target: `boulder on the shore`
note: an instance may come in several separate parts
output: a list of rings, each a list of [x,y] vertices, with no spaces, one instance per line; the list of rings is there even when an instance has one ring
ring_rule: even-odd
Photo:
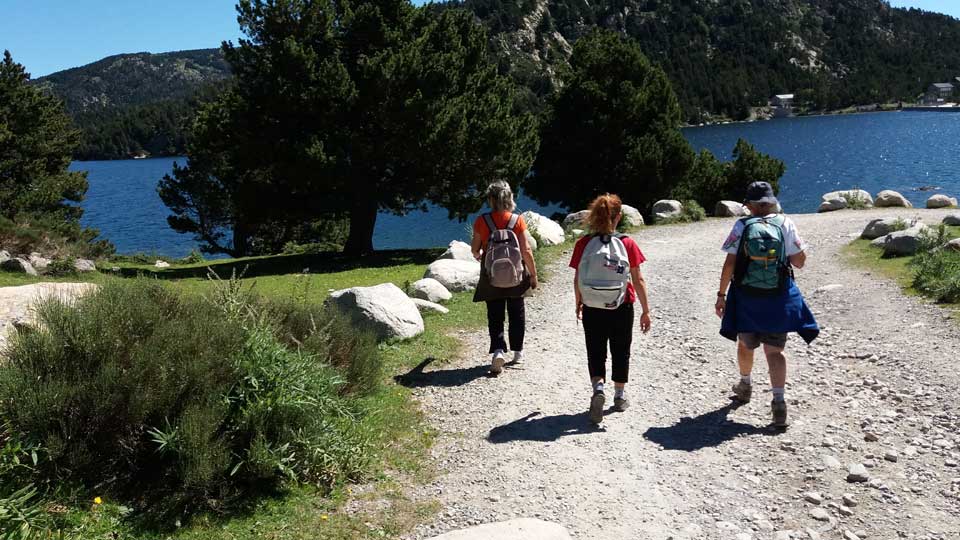
[[[537,251],[539,247],[537,240],[533,236],[528,229],[524,231],[524,235],[531,250],[533,251]]]
[[[497,523],[489,523],[465,529],[449,532],[432,538],[432,540],[571,540],[570,536],[566,529],[560,525],[530,518],[520,518]]]
[[[458,240],[454,240],[449,243],[448,248],[438,259],[448,259],[469,261],[473,261],[476,259],[473,257],[471,245]]]
[[[849,199],[858,199],[863,202],[866,206],[873,206],[874,202],[873,198],[868,191],[860,189],[851,189],[847,190],[840,190],[827,193],[821,196],[823,202],[831,201],[837,199],[842,199],[846,201]]]
[[[749,209],[744,205],[735,201],[724,200],[717,203],[714,210],[714,216],[719,217],[741,217],[750,215]]]
[[[74,267],[77,272],[82,273],[93,272],[97,270],[96,266],[94,261],[87,259],[75,259],[74,263]]]
[[[417,306],[418,310],[422,312],[429,311],[436,312],[441,314],[445,314],[449,313],[449,309],[439,304],[425,300],[417,298],[411,298],[412,302]]]
[[[898,192],[891,190],[882,190],[876,197],[874,205],[877,207],[899,207],[912,208],[913,206],[911,202]]]
[[[430,278],[425,278],[414,282],[410,286],[410,296],[416,299],[420,299],[436,303],[447,301],[452,298],[452,294],[437,280]]]
[[[439,282],[450,292],[461,292],[475,290],[480,277],[481,265],[476,261],[464,261],[449,259],[442,259],[431,263],[424,274],[424,278],[431,278]]]
[[[529,230],[539,246],[550,246],[562,244],[565,240],[564,228],[558,223],[546,217],[532,211],[527,211],[522,214]]]
[[[621,221],[621,227],[632,228],[640,227],[645,225],[642,215],[637,208],[624,204],[621,206],[621,212],[622,216]]]
[[[35,268],[31,264],[28,260],[21,257],[16,257],[14,258],[10,258],[0,264],[0,269],[10,272],[21,273],[33,276],[38,276],[39,274]]]
[[[28,260],[35,270],[41,273],[45,272],[51,263],[52,262],[50,259],[43,257],[40,253],[34,252],[29,255]]]
[[[683,209],[682,203],[676,200],[660,200],[655,203],[652,210],[654,221],[662,221],[680,217]]]
[[[562,225],[564,229],[579,228],[583,229],[587,227],[587,220],[590,213],[588,209],[570,213],[564,218]]]
[[[169,268],[171,264],[167,262],[162,260],[158,260],[154,263],[154,267],[162,269],[163,268]]]
[[[874,240],[873,244],[882,246],[884,252],[884,256],[889,257],[906,256],[915,255],[919,248],[921,235],[927,226],[921,223],[919,223],[908,229],[894,232]]]
[[[885,218],[879,218],[871,220],[867,225],[860,236],[862,239],[873,240],[887,235],[898,230],[898,228],[902,230],[905,223],[901,218],[887,217]],[[906,223],[908,229],[916,223]]]
[[[5,250],[0,250],[0,264],[10,259],[11,255]]]
[[[846,199],[840,197],[822,201],[818,209],[818,212],[821,213],[842,210],[847,208],[847,203]]]
[[[954,226],[960,226],[960,213],[953,213],[955,214],[950,214],[944,217],[942,221],[943,225]]]
[[[335,306],[360,324],[372,330],[380,340],[407,339],[417,336],[424,331],[424,323],[417,305],[398,287],[391,282],[371,287],[356,287],[332,292],[327,301],[331,305]]]
[[[952,251],[960,251],[960,238],[954,238],[946,243],[942,248]]]
[[[958,205],[957,199],[943,194],[936,194],[927,199],[926,204],[926,208],[931,209],[955,207]]]

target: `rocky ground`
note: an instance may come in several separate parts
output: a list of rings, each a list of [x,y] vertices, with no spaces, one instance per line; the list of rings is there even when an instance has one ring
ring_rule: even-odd
[[[441,436],[432,452],[440,473],[432,483],[412,489],[416,498],[440,500],[442,509],[433,522],[421,526],[410,538],[427,538],[455,528],[519,517],[534,517],[565,525],[575,538],[667,539],[694,538],[836,538],[960,539],[960,372],[956,367],[960,328],[949,311],[903,293],[894,283],[844,263],[840,250],[873,216],[922,216],[926,223],[937,224],[945,212],[901,209],[794,216],[810,247],[808,265],[797,278],[824,331],[810,348],[793,336],[787,349],[790,368],[787,394],[792,424],[785,433],[769,428],[769,395],[764,362],[758,356],[753,403],[736,408],[729,399],[729,387],[736,379],[735,346],[718,335],[719,321],[712,312],[723,253],[718,250],[732,223],[725,220],[645,229],[635,236],[650,261],[643,266],[655,315],[652,333],[636,337],[628,393],[634,406],[625,413],[608,413],[601,428],[593,428],[586,417],[589,389],[582,333],[574,316],[572,272],[557,264],[553,277],[528,304],[527,359],[495,379],[487,378],[486,337],[468,334],[465,358],[452,364],[429,366],[406,377]]]

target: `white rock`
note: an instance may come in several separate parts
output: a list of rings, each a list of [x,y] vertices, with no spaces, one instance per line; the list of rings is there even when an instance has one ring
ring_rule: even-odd
[[[926,202],[926,207],[929,209],[955,207],[958,205],[957,199],[941,194],[937,194],[930,197]]]
[[[445,314],[449,313],[449,309],[439,304],[425,300],[417,298],[412,298],[413,303],[417,306],[418,310],[422,312],[429,311]]]
[[[960,238],[954,238],[946,243],[942,248],[953,251],[960,251]]]
[[[434,537],[434,540],[571,540],[570,536],[566,529],[559,525],[535,519],[523,518],[503,522],[486,524],[462,530],[450,532]]]
[[[645,225],[642,215],[639,210],[629,205],[623,204],[621,208],[622,217],[621,226],[628,228],[635,228]]]
[[[413,338],[424,331],[424,323],[419,311],[412,299],[408,298],[400,288],[390,282],[372,287],[355,287],[331,293],[327,302],[338,307],[357,321],[370,328],[381,340]]]
[[[0,250],[0,264],[12,258],[8,251],[3,250]]]
[[[539,245],[536,239],[532,235],[528,229],[524,231],[525,237],[532,251],[536,251],[538,249]]]
[[[683,208],[681,203],[676,200],[660,200],[655,203],[652,210],[654,217],[654,221],[661,221],[675,218],[680,216]]]
[[[583,229],[587,228],[587,219],[589,215],[589,210],[581,210],[581,211],[570,213],[564,219],[562,224],[565,229],[574,228],[579,228]]]
[[[956,226],[960,225],[960,214],[955,213],[947,215],[943,218],[942,223],[949,226]]]
[[[865,466],[859,463],[854,463],[849,466],[847,480],[849,482],[867,482],[869,479],[869,474]]]
[[[913,206],[911,202],[898,192],[891,190],[885,190],[878,193],[874,203],[876,207],[899,207],[912,208]]]
[[[425,278],[415,282],[410,285],[410,296],[416,299],[420,299],[436,303],[447,301],[451,299],[453,295],[438,281],[431,278]]]
[[[827,193],[822,196],[822,201],[826,202],[839,199],[845,201],[849,198],[854,198],[862,200],[868,206],[874,206],[874,201],[871,195],[867,191],[860,189],[851,189],[849,190],[840,190]]]
[[[550,246],[562,244],[565,240],[564,230],[562,226],[548,218],[532,211],[527,211],[522,214],[529,231],[536,240],[539,246]]]
[[[717,203],[715,207],[714,214],[717,217],[741,217],[750,215],[749,209],[744,205],[735,201],[724,200]]]
[[[835,291],[843,289],[843,284],[829,284],[815,289],[814,293],[826,293]]]
[[[820,493],[816,492],[808,492],[804,494],[804,499],[808,502],[812,504],[819,505],[823,502],[823,497]]]
[[[20,257],[11,258],[0,263],[0,269],[10,272],[23,273],[33,276],[37,276],[38,274],[37,270],[33,267],[29,261]]]
[[[74,263],[74,267],[77,272],[83,273],[88,272],[92,272],[96,271],[96,266],[93,260],[86,259],[75,259]]]
[[[840,198],[833,198],[835,199],[824,200],[819,207],[818,210],[819,213],[835,211],[840,210],[847,208],[847,200]]]
[[[818,507],[811,510],[810,514],[812,518],[818,521],[830,521],[831,516],[828,511],[820,507]]]
[[[479,280],[481,269],[480,263],[476,261],[464,261],[448,259],[443,259],[430,264],[424,274],[424,278],[431,278],[437,281],[451,292],[460,292],[474,290]]]
[[[167,268],[171,266],[168,262],[161,260],[157,260],[154,265],[157,268]]]
[[[469,261],[475,261],[470,244],[457,240],[449,242],[448,249],[438,258],[443,259],[447,259]]]
[[[41,254],[34,252],[29,255],[29,261],[32,266],[39,272],[45,272],[48,267],[51,263],[51,260],[42,256]]]

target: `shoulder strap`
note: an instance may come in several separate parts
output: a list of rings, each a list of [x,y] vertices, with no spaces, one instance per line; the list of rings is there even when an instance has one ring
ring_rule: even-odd
[[[493,234],[498,229],[496,226],[491,213],[483,214],[483,218],[489,229],[489,234]]]
[[[520,215],[516,214],[511,214],[511,216],[506,227],[507,230],[511,230],[512,231],[516,226],[519,220]]]

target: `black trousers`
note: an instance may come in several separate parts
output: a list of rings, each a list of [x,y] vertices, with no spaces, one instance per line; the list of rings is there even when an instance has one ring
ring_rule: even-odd
[[[498,350],[505,352],[511,350],[520,352],[523,348],[525,329],[525,308],[524,297],[491,300],[487,300],[487,315],[490,340],[490,354]],[[509,315],[509,348],[505,339],[504,330],[506,313]]]
[[[615,310],[609,310],[584,306],[582,317],[588,360],[589,371],[591,378],[598,377],[606,379],[606,363],[608,343],[612,360],[612,380],[616,383],[627,383],[628,379],[634,320],[634,304],[627,302]]]

